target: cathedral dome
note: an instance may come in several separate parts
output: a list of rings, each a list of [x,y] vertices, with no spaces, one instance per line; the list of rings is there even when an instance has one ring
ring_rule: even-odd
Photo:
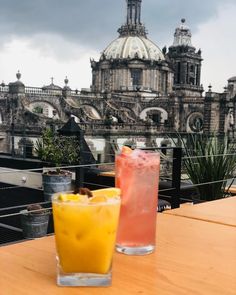
[[[51,84],[46,86],[43,86],[42,88],[43,90],[54,91],[60,91],[63,89],[59,86],[54,84],[53,82],[54,78],[51,78]]]
[[[127,35],[129,36],[121,36],[110,43],[110,44],[104,51],[102,56],[105,56],[106,59],[118,59],[137,58],[149,60],[163,60],[165,59],[163,54],[159,47],[156,45],[150,40],[144,36],[133,36]]]
[[[59,91],[63,89],[59,86],[52,83],[50,85],[44,86],[41,88],[44,90],[59,90]]]
[[[97,62],[91,59],[92,75],[92,91],[99,93],[120,92],[132,92],[136,93],[137,91],[148,92],[168,93],[173,85],[173,72],[168,63],[165,59],[165,55],[155,43],[148,39],[146,29],[144,25],[141,21],[141,4],[142,0],[126,0],[127,7],[126,22],[118,29],[119,37],[112,41],[102,53],[99,61]]]
[[[236,76],[232,77],[229,79],[228,78],[228,82],[235,82],[236,80]]]

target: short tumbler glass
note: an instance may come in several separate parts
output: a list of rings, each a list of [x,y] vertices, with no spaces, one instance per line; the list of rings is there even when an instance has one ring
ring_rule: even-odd
[[[57,254],[57,284],[61,286],[107,286],[111,284],[111,272],[112,260],[115,244],[116,234],[119,216],[120,202],[119,198],[109,200],[102,202],[89,202],[85,203],[74,201],[62,201],[58,199],[59,193],[53,196],[52,202],[53,204],[53,213]]]

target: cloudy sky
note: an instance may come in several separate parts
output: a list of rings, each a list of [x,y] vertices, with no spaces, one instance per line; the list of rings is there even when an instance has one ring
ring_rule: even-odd
[[[98,59],[101,53],[110,42],[118,36],[117,29],[125,21],[126,5],[126,0],[0,0],[0,84],[2,80],[6,83],[16,81],[15,74],[19,69],[22,74],[22,81],[28,86],[41,86],[50,84],[50,78],[54,76],[54,83],[63,87],[65,75],[69,77],[70,85],[73,89],[90,87],[91,82],[90,57]],[[236,75],[236,40],[235,36],[236,20],[236,0],[206,0],[202,2],[195,0],[143,0],[142,9],[142,20],[149,32],[149,38],[161,48],[172,44],[174,30],[179,24],[182,17],[186,18],[187,24],[192,30],[192,43],[197,49],[201,47],[203,59],[202,82],[205,88],[211,83],[214,91],[222,91],[229,77]]]

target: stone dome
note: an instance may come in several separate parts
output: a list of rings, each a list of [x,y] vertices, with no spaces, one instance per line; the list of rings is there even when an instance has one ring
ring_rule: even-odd
[[[236,76],[235,76],[233,78],[232,76],[229,80],[228,78],[228,82],[236,82]]]
[[[62,88],[61,87],[56,85],[52,83],[50,85],[44,86],[41,88],[44,90],[62,90]]]
[[[120,36],[120,37],[116,39],[112,42],[110,44],[104,51],[102,55],[103,57],[104,55],[106,59],[118,59],[137,58],[149,60],[163,60],[165,59],[163,54],[159,47],[147,38],[143,36],[123,36],[125,37]]]

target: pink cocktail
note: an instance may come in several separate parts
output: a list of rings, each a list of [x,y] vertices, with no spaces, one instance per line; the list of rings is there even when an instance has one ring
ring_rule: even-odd
[[[141,255],[151,253],[154,251],[155,245],[156,221],[158,194],[158,189],[160,165],[160,153],[137,150],[133,151],[125,148],[122,153],[116,156],[116,186],[121,189],[121,207],[120,220],[118,229],[116,250],[121,253],[128,254]]]

